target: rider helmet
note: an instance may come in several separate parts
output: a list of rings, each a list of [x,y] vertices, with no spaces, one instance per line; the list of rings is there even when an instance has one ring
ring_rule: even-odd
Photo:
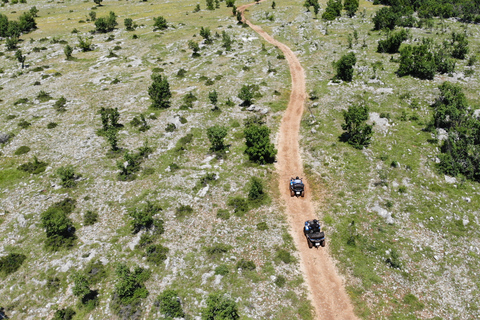
[[[299,179],[298,175],[297,177],[296,175],[296,179]]]

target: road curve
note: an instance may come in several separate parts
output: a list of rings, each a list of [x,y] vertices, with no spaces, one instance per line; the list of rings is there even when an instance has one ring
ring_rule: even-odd
[[[278,151],[276,168],[279,178],[279,188],[286,206],[288,220],[290,227],[290,232],[300,253],[300,265],[308,287],[309,297],[315,309],[316,319],[359,319],[354,315],[353,307],[344,287],[342,279],[338,274],[334,264],[328,252],[328,234],[327,236],[327,248],[309,249],[303,233],[303,225],[305,221],[316,218],[308,181],[304,178],[305,188],[305,198],[290,197],[289,187],[289,181],[292,176],[299,176],[304,177],[302,161],[299,148],[299,130],[306,97],[305,74],[300,62],[288,46],[277,41],[258,26],[245,19],[244,11],[255,3],[251,3],[237,8],[242,14],[243,21],[268,42],[277,47],[282,51],[288,62],[292,80],[292,89],[288,106],[282,118],[277,144]]]

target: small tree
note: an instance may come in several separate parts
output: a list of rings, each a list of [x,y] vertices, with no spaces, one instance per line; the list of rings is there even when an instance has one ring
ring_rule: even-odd
[[[148,89],[148,93],[151,99],[152,99],[152,103],[151,107],[155,109],[164,109],[170,107],[170,103],[171,93],[169,84],[166,77],[162,77],[162,75],[158,74],[152,74],[152,78],[153,82]]]
[[[127,150],[124,154],[123,161],[119,160],[118,162],[117,160],[117,168],[120,169],[120,174],[119,172],[118,179],[121,181],[126,181],[135,179],[135,175],[140,169],[140,164],[141,160],[139,155],[137,154],[133,154],[128,151]]]
[[[224,149],[225,148],[224,141],[225,136],[226,138],[227,132],[227,128],[222,126],[215,125],[207,129],[207,136],[212,145],[211,150],[214,151],[220,151]]]
[[[250,186],[248,195],[248,199],[251,201],[261,201],[265,196],[265,194],[263,188],[263,184],[261,179],[257,177],[252,177],[250,180]]]
[[[452,38],[451,42],[452,50],[452,57],[454,58],[464,60],[469,51],[468,42],[468,41],[465,34],[460,33],[452,32]]]
[[[218,101],[218,95],[216,91],[217,90],[213,90],[215,91],[209,92],[208,97],[211,103],[216,106]]]
[[[253,104],[253,87],[250,85],[243,85],[237,97],[243,100],[242,105],[243,106],[251,106],[249,105]]]
[[[97,6],[101,6],[101,2],[104,0],[93,0],[96,5],[97,3]]]
[[[336,62],[336,77],[344,81],[350,82],[353,78],[353,67],[356,63],[356,58],[355,53],[351,52],[341,57],[339,61]]]
[[[359,5],[359,1],[357,0],[344,0],[344,8],[347,12],[347,14],[349,17],[353,17],[358,9]]]
[[[275,9],[276,5],[275,1],[273,1],[271,7],[273,9]]]
[[[35,7],[37,6],[34,6],[30,8],[29,13],[34,17],[38,17],[38,14],[39,10]]]
[[[160,17],[154,17],[154,30],[163,30],[168,28],[168,25],[166,19],[162,16],[158,16]]]
[[[6,40],[6,47],[8,51],[11,51],[17,48],[18,41],[19,43],[18,37],[8,37]]]
[[[327,20],[335,20],[336,18],[341,16],[342,5],[341,0],[330,0],[327,2],[327,6],[324,13],[322,15],[322,19]]]
[[[358,149],[363,149],[363,147],[368,145],[373,134],[372,130],[373,126],[366,123],[368,119],[369,115],[369,110],[367,106],[350,106],[347,111],[343,111],[343,115],[345,120],[345,124],[342,124],[342,129],[346,131],[342,136],[342,140],[346,141],[351,145]]]
[[[184,318],[184,313],[176,291],[171,289],[164,290],[159,296],[158,300],[160,308],[160,312],[165,315],[166,318]]]
[[[224,31],[222,31],[222,47],[224,47],[226,51],[231,51],[231,46],[233,42],[230,36]]]
[[[79,40],[78,47],[84,52],[91,51],[93,50],[92,46],[92,42],[90,39],[86,38],[85,39],[79,36],[78,37],[78,42]]]
[[[233,7],[235,3],[235,0],[226,0],[226,7]]]
[[[216,9],[214,7],[214,0],[206,0],[206,6],[208,10],[212,10]]]
[[[127,31],[131,31],[135,30],[135,26],[132,19],[130,18],[125,18],[124,20],[124,24]]]
[[[399,49],[403,41],[407,40],[408,36],[407,30],[403,29],[401,30],[388,35],[386,40],[380,40],[378,43],[377,52],[382,53],[389,53],[391,54],[399,52]]]
[[[251,161],[256,162],[260,164],[271,163],[275,160],[275,156],[277,152],[275,148],[273,143],[270,142],[270,129],[264,125],[252,124],[245,127],[244,132],[247,147],[245,151]]]
[[[107,139],[111,147],[112,152],[113,151],[117,151],[119,149],[118,146],[118,141],[117,130],[114,128],[109,128],[105,133]]]
[[[95,11],[91,11],[89,12],[90,20],[94,22],[95,20],[96,22],[96,13]]]
[[[71,60],[72,58],[73,48],[69,45],[67,44],[64,48],[64,53],[66,57],[66,60]]]
[[[197,57],[201,55],[197,52],[201,49],[200,48],[197,42],[193,41],[194,40],[189,40],[188,43],[188,47],[193,51],[192,56],[193,57]]]
[[[242,15],[240,11],[237,11],[235,7],[233,8],[236,10],[234,10],[236,13],[236,17],[239,24],[243,24],[244,23]]]
[[[19,48],[15,53],[15,57],[16,57],[19,63],[21,63],[22,67],[22,69],[24,69],[25,59],[26,61],[26,56],[22,54],[22,52]]]
[[[76,175],[75,175],[73,166],[69,165],[63,167],[61,167],[57,169],[57,174],[58,176],[61,180],[61,185],[66,188],[70,188],[75,186],[76,183],[75,180]]]
[[[211,33],[209,28],[207,26],[206,28],[202,27],[201,26],[200,33],[200,37],[201,35],[204,39],[205,44],[211,44],[213,41],[211,37]]]
[[[240,317],[238,313],[238,308],[234,300],[232,300],[226,297],[220,292],[216,292],[209,295],[206,301],[207,306],[202,312],[202,320],[214,320],[218,319],[227,320],[238,320]]]

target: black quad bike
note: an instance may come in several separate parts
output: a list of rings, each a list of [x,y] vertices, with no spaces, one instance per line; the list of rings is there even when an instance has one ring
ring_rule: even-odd
[[[290,191],[291,197],[298,196],[304,197],[305,188],[304,184],[301,179],[293,179],[293,177],[290,181]]]
[[[315,247],[318,248],[319,246],[324,247],[325,247],[325,237],[324,232],[320,230],[321,228],[320,223],[316,220],[309,220],[305,222],[304,228],[303,230],[306,237],[309,248]]]

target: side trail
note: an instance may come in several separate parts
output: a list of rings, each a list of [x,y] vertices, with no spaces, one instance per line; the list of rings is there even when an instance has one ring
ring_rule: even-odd
[[[288,61],[292,82],[292,89],[288,106],[283,116],[280,128],[277,147],[278,151],[276,168],[279,178],[279,189],[286,205],[287,217],[290,227],[290,231],[300,255],[300,264],[308,289],[309,297],[315,309],[316,319],[359,319],[354,315],[353,307],[344,287],[342,280],[336,271],[335,266],[327,250],[329,239],[327,235],[327,248],[309,249],[303,231],[304,221],[316,218],[311,193],[308,183],[304,178],[305,190],[305,198],[290,197],[289,181],[292,176],[304,176],[298,141],[300,125],[306,96],[305,77],[304,71],[298,59],[288,46],[277,41],[258,26],[245,19],[244,11],[255,3],[251,3],[237,8],[242,14],[244,22],[267,41],[281,50]]]

